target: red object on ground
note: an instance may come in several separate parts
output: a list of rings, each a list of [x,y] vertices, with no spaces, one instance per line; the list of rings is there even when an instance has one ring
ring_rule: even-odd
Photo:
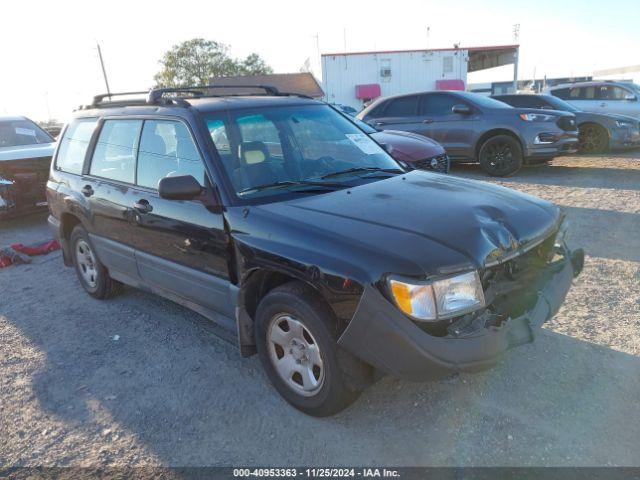
[[[452,90],[465,91],[465,86],[464,81],[460,79],[452,79],[448,80],[436,80],[436,90]]]
[[[51,240],[43,243],[30,246],[26,246],[22,244],[13,244],[9,247],[4,248],[0,248],[0,268],[4,268],[10,266],[15,263],[28,263],[29,259],[25,255],[29,256],[44,255],[61,248],[59,243],[55,240]]]
[[[373,99],[381,96],[381,88],[379,84],[363,84],[359,85],[356,85],[356,99]]]
[[[19,252],[30,256],[43,255],[59,249],[61,248],[57,240],[52,240],[39,245],[31,246],[26,246],[20,243],[11,245],[11,248]]]

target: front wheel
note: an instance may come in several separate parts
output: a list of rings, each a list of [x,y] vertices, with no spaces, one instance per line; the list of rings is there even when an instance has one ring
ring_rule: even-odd
[[[321,417],[335,414],[344,409],[357,399],[360,390],[355,384],[363,384],[364,377],[368,375],[368,367],[337,345],[338,332],[335,317],[312,289],[301,282],[291,282],[276,288],[264,297],[257,310],[255,323],[257,350],[265,371],[281,396],[296,408],[310,415]],[[354,375],[361,377],[354,383]]]
[[[480,148],[478,158],[481,166],[489,175],[502,177],[515,174],[523,166],[523,156],[522,149],[519,142],[514,138],[508,135],[496,135],[486,140]]]
[[[578,152],[583,153],[592,154],[604,152],[608,146],[608,135],[606,130],[599,125],[593,124],[586,124],[579,127],[579,131]]]

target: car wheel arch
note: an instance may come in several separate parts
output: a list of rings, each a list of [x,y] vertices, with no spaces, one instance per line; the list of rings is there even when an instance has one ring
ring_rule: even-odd
[[[240,325],[239,329],[241,350],[244,357],[255,353],[255,340],[253,334],[253,326],[260,301],[271,291],[280,286],[293,281],[304,283],[314,291],[320,300],[324,302],[335,315],[335,312],[319,287],[308,280],[292,274],[269,268],[257,267],[243,274],[238,293],[237,306],[237,320]]]
[[[246,312],[253,321],[260,302],[270,291],[279,286],[292,281],[302,282],[312,288],[321,299],[330,306],[330,305],[322,291],[319,287],[308,280],[299,276],[273,269],[267,268],[257,267],[244,275],[241,281],[238,296],[238,306],[246,311]]]
[[[602,124],[592,120],[588,120],[579,124],[577,127],[580,129],[586,126],[595,126],[600,128],[604,130],[606,132],[609,142],[611,139],[611,130],[606,126]]]
[[[71,235],[75,227],[82,224],[81,219],[72,213],[65,212],[61,214],[60,221],[60,240],[63,256],[63,261],[66,266],[71,266],[72,262],[70,254],[70,241]]]
[[[486,141],[492,137],[500,135],[507,135],[512,137],[519,142],[519,144],[523,153],[525,152],[524,144],[522,140],[518,134],[512,130],[505,128],[495,128],[485,132],[481,135],[476,143],[474,151],[475,153],[475,160],[479,162],[479,156],[480,150],[482,146]]]

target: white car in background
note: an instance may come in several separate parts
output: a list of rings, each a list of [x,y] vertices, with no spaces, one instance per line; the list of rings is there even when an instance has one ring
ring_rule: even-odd
[[[640,119],[640,85],[624,82],[594,81],[558,85],[547,89],[548,93],[568,102],[583,111],[596,113],[617,114],[631,116]]]

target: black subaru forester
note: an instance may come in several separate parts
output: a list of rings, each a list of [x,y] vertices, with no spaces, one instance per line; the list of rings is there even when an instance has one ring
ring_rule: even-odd
[[[49,224],[62,243],[64,264],[75,267],[82,287],[95,298],[109,298],[125,284],[160,294],[215,321],[246,357],[257,351],[271,381],[288,402],[310,415],[331,415],[345,408],[380,372],[414,380],[434,378],[456,371],[477,371],[493,366],[507,349],[533,340],[535,330],[557,312],[583,263],[583,250],[568,251],[562,214],[554,204],[509,189],[435,173],[407,170],[353,123],[327,104],[264,86],[256,86],[256,94],[232,95],[208,86],[183,89],[154,89],[140,99],[133,94],[95,97],[92,105],[79,109],[65,129],[55,155],[48,184]]]

